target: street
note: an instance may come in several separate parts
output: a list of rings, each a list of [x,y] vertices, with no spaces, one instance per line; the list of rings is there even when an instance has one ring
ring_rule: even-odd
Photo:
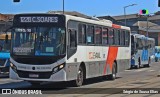
[[[35,87],[31,86],[28,82],[22,81],[12,80],[8,78],[2,77],[0,79],[0,88],[2,89],[6,88],[8,89],[12,88],[17,89],[37,89],[42,90],[43,95],[36,95],[33,96],[39,97],[54,97],[52,96],[57,97],[136,97],[159,97],[159,96],[160,90],[157,89],[160,88],[160,63],[153,63],[152,62],[151,67],[147,68],[134,69],[128,70],[123,71],[125,72],[118,73],[117,78],[116,80],[112,81],[108,80],[104,77],[93,78],[88,80],[87,81],[83,86],[76,88],[78,87],[74,87],[70,84],[73,82],[69,82],[49,83],[42,83],[42,85],[37,87]],[[153,90],[152,93],[145,93],[144,94],[143,89],[147,89],[145,88],[150,88],[150,90]],[[141,87],[142,91],[136,94],[134,94],[133,95],[132,90],[137,90],[138,92]],[[11,95],[5,95],[5,97],[9,97],[15,95],[13,94]],[[24,96],[32,96],[34,95],[23,95]],[[22,95],[18,95],[18,96],[22,96]],[[128,91],[131,90],[130,92]]]

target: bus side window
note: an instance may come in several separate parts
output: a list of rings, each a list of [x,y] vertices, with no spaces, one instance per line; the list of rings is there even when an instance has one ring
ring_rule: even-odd
[[[108,28],[103,28],[102,35],[102,43],[103,45],[107,45],[108,43]]]
[[[87,44],[94,44],[94,26],[88,25],[87,28]]]
[[[114,30],[114,43],[115,45],[119,45],[120,44],[119,41],[120,41],[119,38],[120,37],[119,34],[119,30],[115,29]]]
[[[124,31],[121,31],[120,36],[120,45],[123,46],[125,45],[125,35]]]
[[[129,46],[129,44],[130,36],[129,31],[125,31],[125,46]]]
[[[114,38],[113,29],[110,28],[109,31],[108,35],[109,33],[109,45],[113,45],[114,43]]]
[[[102,28],[100,27],[96,27],[95,30],[95,44],[99,44],[97,45],[102,44],[102,37],[101,39],[102,35]]]
[[[86,42],[86,25],[82,24],[79,24],[78,27],[78,43],[83,44],[87,43]]]
[[[77,31],[73,29],[71,29],[73,30],[69,29],[69,36],[70,48],[78,47],[77,46],[77,37],[76,39],[77,34],[76,33]]]

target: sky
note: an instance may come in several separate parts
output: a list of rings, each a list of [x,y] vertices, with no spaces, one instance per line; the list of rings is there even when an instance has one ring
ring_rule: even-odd
[[[75,11],[91,16],[111,16],[124,15],[124,6],[130,5],[133,4],[138,4],[135,6],[131,6],[126,8],[126,14],[131,14],[140,13],[138,12],[142,9],[146,9],[149,10],[149,13],[153,13],[159,11],[160,9],[160,7],[158,7],[158,0],[64,0],[65,8],[66,11]],[[21,0],[21,2],[19,3],[13,3],[13,0],[0,0],[0,13],[6,14],[10,14],[27,13],[35,13],[53,11],[58,11],[63,9],[62,5],[63,0]]]

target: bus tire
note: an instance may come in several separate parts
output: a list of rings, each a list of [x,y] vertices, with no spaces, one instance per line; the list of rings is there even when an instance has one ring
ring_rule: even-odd
[[[114,61],[112,69],[112,74],[111,74],[108,76],[109,80],[115,80],[116,79],[116,75],[117,71],[116,73],[117,66],[116,68],[116,63]]]
[[[158,62],[158,58],[156,56],[155,61],[156,62]]]
[[[82,66],[80,65],[77,75],[77,77],[75,81],[75,86],[78,87],[83,85],[84,77],[84,71]]]
[[[141,66],[141,62],[139,57],[138,61],[138,65],[136,65],[136,69],[139,69]]]
[[[146,67],[150,67],[150,66],[151,61],[149,57],[148,64],[147,63]]]

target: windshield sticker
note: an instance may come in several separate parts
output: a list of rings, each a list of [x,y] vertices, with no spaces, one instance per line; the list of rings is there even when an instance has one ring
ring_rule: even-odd
[[[40,51],[36,51],[35,56],[53,56],[55,54],[51,53],[41,53]]]
[[[32,32],[32,30],[30,29],[16,28],[15,31],[16,32]]]
[[[18,53],[31,53],[31,50],[34,48],[25,48],[19,47],[15,47],[14,49],[13,47],[13,52]]]
[[[52,47],[46,47],[46,52],[54,52],[54,48]]]

